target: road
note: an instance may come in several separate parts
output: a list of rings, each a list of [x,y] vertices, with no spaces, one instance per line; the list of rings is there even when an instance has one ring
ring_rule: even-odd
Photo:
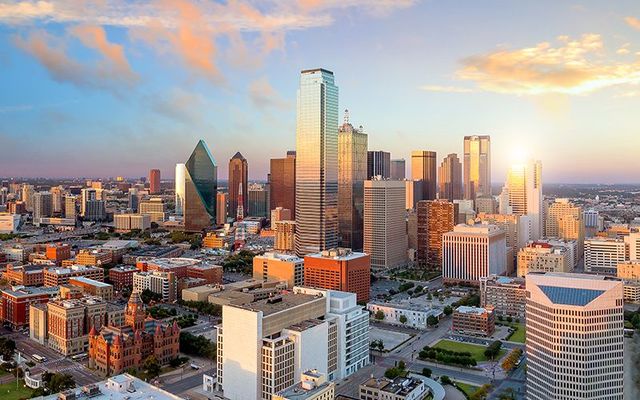
[[[87,234],[96,233],[103,229],[101,226],[91,226],[93,227],[81,228],[71,231],[40,235],[36,235],[31,237],[15,239],[5,242],[9,244],[14,244],[18,243],[23,244],[29,244],[44,243],[48,242],[65,240],[73,237],[77,237],[82,236]]]

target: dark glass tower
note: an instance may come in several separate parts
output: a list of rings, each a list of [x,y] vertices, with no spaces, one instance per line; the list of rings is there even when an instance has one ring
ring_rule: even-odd
[[[217,171],[217,167],[214,159],[204,141],[200,140],[196,146],[188,160],[185,164],[185,194],[184,215],[185,231],[200,231],[215,224],[216,217]]]

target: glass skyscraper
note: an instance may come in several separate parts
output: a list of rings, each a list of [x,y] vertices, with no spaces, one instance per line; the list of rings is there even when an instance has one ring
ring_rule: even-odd
[[[491,195],[491,154],[490,149],[491,145],[490,136],[484,135],[482,136],[465,136],[464,139],[464,198],[468,200],[475,200],[477,196],[486,195]]]
[[[181,163],[177,163],[175,170],[175,213],[178,215],[183,215],[184,210],[185,192],[185,181],[186,169],[185,164]]]
[[[337,189],[338,185],[338,88],[335,84],[333,72],[322,69],[302,70],[297,98],[296,143],[296,234],[295,251],[300,256],[335,247],[338,243]]]
[[[196,146],[188,160],[185,164],[185,187],[184,220],[186,231],[200,231],[213,225],[216,220],[217,170],[215,161],[204,141],[200,140]]]

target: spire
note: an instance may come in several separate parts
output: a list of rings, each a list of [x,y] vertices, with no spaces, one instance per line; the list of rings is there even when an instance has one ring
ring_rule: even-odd
[[[345,125],[349,124],[349,110],[347,109],[345,109],[344,114],[344,123]]]
[[[92,337],[97,335],[95,328],[95,326],[92,326],[91,331],[90,329],[89,336],[91,336]]]
[[[244,156],[239,152],[235,152],[237,153],[231,158],[234,159],[238,159],[245,160]]]
[[[130,298],[128,302],[132,304],[141,304],[143,303],[139,293],[138,290],[133,290],[131,294]]]

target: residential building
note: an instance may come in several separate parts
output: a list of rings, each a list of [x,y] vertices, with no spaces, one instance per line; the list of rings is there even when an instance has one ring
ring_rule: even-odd
[[[618,265],[626,262],[627,258],[627,247],[624,239],[597,237],[585,239],[584,262],[584,267],[586,272],[593,272],[614,275],[615,277]]]
[[[139,214],[144,215],[148,215],[150,218],[150,222],[154,222],[160,224],[165,221],[167,212],[166,205],[162,198],[150,198],[152,199],[141,201],[139,202],[138,209]]]
[[[444,283],[465,283],[479,286],[479,278],[491,275],[504,275],[506,271],[506,265],[507,253],[505,232],[496,225],[483,223],[481,224],[467,225],[461,224],[456,226],[452,232],[445,233],[443,237],[442,274]]]
[[[455,332],[468,335],[475,335],[488,337],[492,335],[495,330],[495,316],[493,308],[489,306],[485,308],[477,307],[460,306],[454,310],[452,317],[452,331]]]
[[[368,137],[362,128],[355,128],[348,121],[348,111],[345,111],[345,122],[339,127],[338,142],[338,227],[340,239],[340,246],[359,251],[363,249],[363,223],[364,201],[364,182],[367,178],[368,172]]]
[[[99,330],[103,325],[106,320],[106,302],[100,298],[94,297],[83,297],[79,298],[54,300],[47,302],[47,343],[49,347],[66,356],[83,353],[86,353],[89,349],[89,339],[88,334],[93,329]]]
[[[335,84],[333,73],[322,68],[301,71],[297,100],[296,145],[296,181],[295,200],[296,240],[295,250],[298,257],[338,246],[337,182],[338,178],[338,88]]]
[[[542,177],[541,179],[542,167],[540,161],[531,161],[526,164],[514,165],[509,169],[507,177],[506,185],[511,213],[518,215],[527,215],[531,220],[531,240],[538,240],[543,236],[544,228],[542,186]]]
[[[359,386],[359,400],[419,400],[425,398],[430,392],[429,387],[425,384],[423,380],[417,378],[400,376],[393,379],[389,379],[385,377],[377,378],[371,377]]]
[[[113,290],[113,285],[92,279],[86,278],[81,276],[79,277],[71,277],[69,280],[69,284],[80,288],[86,294],[101,298],[106,301],[112,301],[114,297]]]
[[[439,198],[450,201],[462,199],[463,195],[462,166],[456,154],[453,153],[446,156],[440,165],[438,172],[439,176]]]
[[[159,169],[151,169],[149,173],[149,194],[159,194],[161,191],[161,174]]]
[[[403,181],[379,180],[369,180],[364,182],[364,239],[363,244],[364,252],[371,256],[371,267],[375,269],[386,269],[398,267],[405,265],[407,260],[407,239],[405,217],[405,186]]]
[[[34,208],[34,195],[35,193],[34,186],[29,184],[23,184],[22,187],[21,193],[21,197],[20,199],[24,202],[26,209],[26,211],[31,212],[33,212]]]
[[[335,383],[326,381],[326,376],[316,370],[309,370],[301,373],[301,380],[292,386],[279,392],[274,394],[271,398],[273,400],[333,400],[335,393]]]
[[[279,251],[293,252],[295,249],[295,241],[296,221],[278,221],[275,225],[275,232],[274,250]]]
[[[41,218],[51,217],[53,213],[52,205],[52,196],[50,192],[38,192],[33,195],[33,219],[34,225],[39,225]]]
[[[294,255],[272,252],[268,252],[261,255],[256,255],[253,259],[253,278],[257,280],[264,280],[262,281],[273,280],[286,281],[289,289],[295,286],[302,286],[304,283],[304,260]]]
[[[304,285],[310,287],[356,293],[358,302],[365,302],[369,300],[370,293],[371,261],[369,254],[350,251],[352,249],[338,248],[324,251],[320,253],[306,255],[304,259]]]
[[[489,135],[473,135],[464,137],[464,199],[473,200],[482,195],[491,195],[491,140]]]
[[[270,191],[270,205],[269,209],[273,210],[278,207],[282,207],[291,210],[292,216],[292,220],[295,216],[296,165],[296,151],[287,151],[286,158],[276,158],[270,160],[270,171],[268,180]]]
[[[135,272],[133,275],[133,290],[141,293],[145,290],[149,290],[154,293],[161,295],[163,302],[174,302],[177,298],[177,283],[176,276],[171,272],[166,272],[153,271],[149,272]]]
[[[526,281],[522,278],[512,278],[493,275],[480,278],[480,307],[493,307],[494,312],[500,316],[510,316],[510,317],[523,320],[525,318],[526,296]]]
[[[390,170],[390,179],[395,180],[405,180],[406,176],[406,164],[404,159],[392,159],[390,162],[391,165]]]
[[[239,151],[230,160],[228,169],[229,173],[228,186],[229,203],[228,212],[228,217],[235,219],[237,215],[237,212],[240,199],[242,197],[242,204],[241,204],[243,212],[242,217],[246,216],[249,209],[248,198],[248,165],[247,161]]]
[[[104,281],[104,269],[99,267],[79,265],[73,265],[69,267],[56,267],[44,269],[44,287],[51,287],[58,286],[69,283],[69,279],[72,277],[77,277],[81,276],[100,281]]]
[[[57,288],[42,288],[32,287],[16,286],[11,289],[0,290],[0,320],[15,329],[19,329],[29,324],[29,319],[30,305],[42,303],[46,303],[58,293]]]
[[[527,278],[526,335],[527,379],[526,398],[533,400],[569,400],[578,399],[623,400],[623,368],[624,334],[623,285],[621,281],[600,276],[577,274],[546,273],[542,274],[529,274]]]
[[[184,207],[183,211],[184,219],[185,231],[200,231],[214,224],[216,220],[217,168],[215,161],[204,141],[200,140],[191,154],[188,160],[185,164],[185,184]]]
[[[44,284],[44,269],[47,267],[43,265],[36,265],[32,264],[16,266],[9,264],[7,264],[5,272],[2,273],[2,278],[7,281],[8,284],[16,286],[40,286]]]
[[[175,169],[175,186],[174,190],[175,194],[175,213],[180,216],[184,214],[185,199],[186,191],[186,166],[182,163],[177,163]]]
[[[534,272],[569,272],[574,268],[570,262],[567,253],[567,249],[563,247],[555,246],[545,242],[531,242],[525,247],[519,250],[517,260],[517,276],[524,277],[528,274]]]
[[[64,214],[65,218],[70,219],[74,219],[74,221],[77,217],[77,203],[78,197],[76,196],[67,194],[66,196],[65,194],[64,205]]]
[[[412,151],[411,156],[411,179],[423,181],[422,188],[423,190],[421,199],[426,200],[432,200],[436,199],[437,189],[437,157],[436,152],[430,151]]]
[[[419,264],[437,267],[441,265],[442,255],[442,238],[444,234],[453,230],[456,224],[458,216],[458,205],[454,203],[444,200],[418,201],[416,208],[417,216],[417,260]]]
[[[133,274],[139,270],[135,267],[130,265],[124,265],[118,266],[109,269],[109,279],[112,283],[115,290],[120,291],[126,288],[131,288],[133,285]]]
[[[381,322],[417,329],[425,329],[429,327],[428,322],[428,318],[432,316],[438,319],[442,317],[443,313],[442,309],[428,308],[423,304],[417,304],[409,302],[399,302],[375,301],[367,302],[367,309],[374,317],[379,311],[385,315]],[[405,322],[401,322],[402,317],[405,317]]]
[[[145,307],[138,293],[134,290],[125,309],[125,325],[121,327],[109,326],[99,328],[93,327],[89,333],[89,367],[96,370],[100,375],[107,376],[121,373],[130,368],[139,369],[148,357],[153,355],[161,365],[167,364],[179,355],[179,345],[180,329],[174,320],[173,325],[164,324],[150,317],[146,317]]]
[[[377,177],[381,177],[383,179],[389,179],[390,175],[390,153],[383,151],[367,151],[367,179],[373,179]]]
[[[132,230],[139,230],[143,231],[150,228],[151,224],[151,216],[148,214],[115,214],[113,217],[114,223],[114,227],[116,232],[129,232]]]

